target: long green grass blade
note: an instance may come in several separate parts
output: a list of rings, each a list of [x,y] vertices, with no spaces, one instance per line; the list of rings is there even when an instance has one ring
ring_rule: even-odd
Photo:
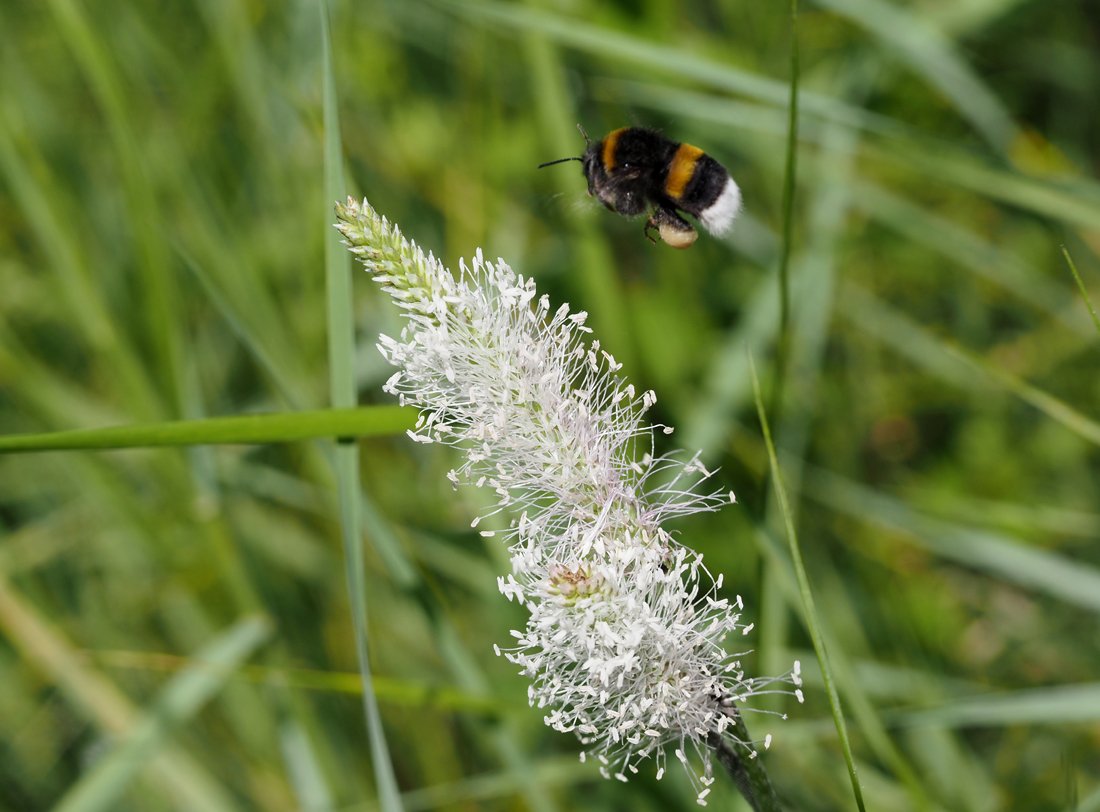
[[[970,368],[986,378],[995,382],[1054,421],[1094,444],[1100,445],[1100,423],[1067,403],[1063,400],[1048,393],[987,361],[983,358],[960,347],[945,343],[944,348],[950,354],[964,361]]]
[[[843,311],[847,317],[896,351],[962,389],[974,391],[979,387],[994,385],[1009,392],[1074,433],[1094,444],[1100,444],[1100,423],[1064,401],[995,366],[976,354],[938,338],[906,316],[881,302],[877,298],[853,285],[847,285],[843,298]]]
[[[358,664],[363,685],[363,702],[377,792],[384,812],[400,812],[402,806],[377,703],[372,686],[368,645],[367,600],[362,537],[358,446],[352,442],[344,442],[335,449],[336,474],[338,483],[341,528]],[[331,210],[325,206],[321,221],[326,229],[325,253],[330,389],[333,406],[347,409],[355,404],[354,319],[350,259],[331,225]],[[343,154],[332,52],[328,3],[321,3],[320,7],[323,59],[325,199],[334,202],[347,196],[343,173]]]
[[[553,758],[542,760],[532,776],[526,777],[504,772],[472,776],[463,780],[411,791],[402,796],[405,807],[410,812],[428,812],[451,806],[465,804],[473,808],[484,808],[493,801],[506,802],[507,797],[529,792],[545,796],[563,788],[587,781],[589,776],[585,767],[574,758]],[[341,812],[380,812],[381,807],[376,804],[363,804],[342,808]]]
[[[536,9],[485,0],[466,2],[459,0],[437,0],[441,5],[464,17],[486,20],[512,29],[537,32],[571,48],[580,50],[602,59],[644,67],[647,71],[656,65],[664,72],[769,103],[778,108],[785,108],[789,100],[789,83],[773,79],[706,58],[690,51],[661,45],[611,28],[587,23],[581,20]],[[802,93],[802,105],[807,111],[855,126],[883,119],[819,93]]]
[[[903,726],[932,725],[954,727],[1008,727],[1025,724],[1042,725],[1088,724],[1100,721],[1100,683],[1056,686],[960,698],[932,708],[899,712],[893,715],[894,721]]]
[[[146,166],[146,153],[133,126],[130,98],[120,70],[90,22],[87,10],[76,0],[50,0],[49,7],[53,12],[59,28],[88,79],[93,96],[101,108],[113,145],[123,182],[136,262],[142,271],[139,277],[144,297],[142,313],[156,362],[151,372],[160,382],[165,401],[173,413],[178,412],[181,391],[182,357],[178,307],[180,299],[162,233],[163,225],[158,197],[151,181],[154,173]]]
[[[1100,317],[1094,307],[1086,287],[1071,256],[1066,248],[1063,246],[1062,251],[1068,266],[1070,269],[1098,333],[1100,333]]]
[[[813,595],[803,562],[791,511],[764,407],[755,365],[750,355],[749,367],[752,380],[755,403],[768,453],[774,490],[784,520],[792,563],[797,578],[800,595],[802,599],[804,619],[814,645],[834,723],[844,756],[855,801],[861,812],[865,810],[863,795],[845,723],[815,608]]]
[[[70,789],[54,808],[54,812],[93,812],[118,808],[119,801],[128,784],[161,750],[163,744],[196,713],[220,688],[237,667],[270,636],[272,626],[266,619],[254,617],[242,620],[195,654],[190,664],[170,681],[150,705],[143,718],[122,742]]]
[[[938,184],[963,188],[990,200],[1022,208],[1053,220],[1088,229],[1100,229],[1100,199],[1095,182],[1090,180],[1068,186],[1049,179],[1029,177],[993,164],[946,143],[899,138],[868,146],[865,151],[886,163],[905,165]]]
[[[932,27],[920,16],[899,5],[878,0],[817,0],[818,4],[836,12],[869,31],[894,55],[899,55],[953,103],[959,114],[968,120],[998,150],[1005,152],[1017,135],[1017,128],[1000,101],[946,38]]]
[[[11,585],[0,575],[0,629],[33,668],[42,675],[77,712],[106,734],[126,738],[140,725],[141,712],[114,683],[86,663],[86,658]],[[170,744],[153,754],[150,766],[164,792],[186,808],[198,812],[236,812],[238,806],[224,787],[207,772],[204,767],[178,746]]]
[[[782,205],[782,234],[778,272],[779,282],[779,308],[780,318],[776,357],[776,381],[771,404],[772,415],[779,415],[782,411],[782,393],[786,375],[790,351],[790,299],[789,270],[793,239],[794,199],[796,184],[798,136],[798,105],[800,76],[798,34],[798,0],[790,0],[790,68],[788,114]]]
[[[0,435],[0,454],[82,449],[99,450],[172,446],[280,443],[322,438],[343,438],[395,435],[413,427],[416,413],[395,405],[321,410],[279,414],[261,414],[121,426],[34,434]]]
[[[615,265],[606,241],[598,234],[592,219],[579,210],[572,210],[570,220],[577,234],[574,244],[580,267],[574,276],[582,294],[593,311],[593,322],[606,346],[614,348],[614,353],[627,370],[635,369],[637,362],[625,305],[622,283],[615,273]],[[535,109],[554,145],[555,154],[566,155],[580,150],[580,137],[574,125],[580,115],[570,99],[565,74],[559,62],[555,45],[543,31],[531,29],[522,32],[525,39],[524,56],[529,68],[527,79],[530,83]],[[574,186],[575,179],[564,172],[557,172],[554,177],[563,190]]]
[[[471,690],[446,684],[438,680],[422,681],[374,675],[372,679],[375,692],[387,702],[412,708],[425,707],[496,717],[527,708],[526,702],[507,703],[486,693],[487,685]],[[363,692],[359,673],[257,664],[244,664],[229,677],[235,681],[256,685],[270,684],[282,689],[299,689],[311,692],[358,696]],[[100,650],[91,655],[96,663],[108,668],[163,673],[174,673],[187,667],[190,658],[160,653]]]
[[[1082,561],[1075,561],[1046,550],[1031,548],[1002,535],[984,529],[946,522],[921,515],[898,500],[825,471],[817,470],[808,473],[806,480],[807,493],[822,504],[862,521],[869,521],[898,531],[922,546],[944,557],[981,570],[995,577],[1049,594],[1059,599],[1094,612],[1100,611],[1100,570]]]
[[[1015,253],[968,229],[964,224],[947,218],[932,209],[890,192],[880,185],[864,182],[858,184],[853,193],[854,203],[869,217],[881,223],[914,243],[952,260],[989,283],[1010,291],[1024,303],[1041,310],[1070,329],[1079,332],[1088,329],[1067,307],[1067,295],[1064,287],[1046,278],[1037,268],[1026,265]]]

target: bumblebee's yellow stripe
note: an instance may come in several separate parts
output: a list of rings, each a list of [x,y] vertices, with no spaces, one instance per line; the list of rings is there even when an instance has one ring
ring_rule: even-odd
[[[609,173],[616,167],[616,159],[615,155],[617,143],[621,135],[628,128],[620,128],[609,133],[604,139],[601,157],[604,170]]]
[[[665,192],[672,200],[679,200],[682,196],[687,185],[693,176],[697,162],[704,154],[703,150],[688,144],[681,144],[674,155],[670,164],[667,178],[665,184]]]

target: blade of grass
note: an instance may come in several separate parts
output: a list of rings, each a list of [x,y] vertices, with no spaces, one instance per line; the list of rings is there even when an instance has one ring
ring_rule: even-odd
[[[264,444],[330,437],[341,438],[395,435],[413,427],[416,413],[403,407],[381,406],[307,411],[291,413],[250,415],[63,431],[48,433],[0,436],[0,454],[58,450],[89,449],[93,450],[223,444]]]
[[[658,45],[637,37],[624,34],[613,28],[589,24],[579,19],[499,2],[459,2],[455,0],[436,0],[444,7],[463,17],[488,20],[511,29],[536,32],[566,46],[589,53],[599,59],[621,64],[630,63],[642,66],[648,71],[656,67],[671,74],[704,83],[710,86],[767,102],[776,107],[785,108],[789,100],[789,84],[704,58],[677,48]],[[890,120],[827,96],[807,92],[802,95],[802,108],[818,115],[854,126],[890,126]]]
[[[947,218],[924,206],[919,205],[872,182],[866,181],[856,185],[853,196],[854,203],[868,216],[908,239],[952,260],[981,278],[1016,295],[1022,301],[1043,311],[1072,331],[1079,332],[1088,328],[1067,309],[1067,296],[1063,287],[1045,278],[1035,267],[1031,267],[1010,251],[981,236],[964,224]]]
[[[1055,221],[1093,230],[1100,228],[1100,204],[1095,196],[1095,183],[1079,181],[1073,187],[1061,185],[1049,180],[1031,177],[993,165],[946,142],[923,139],[895,138],[873,146],[865,145],[866,155],[893,165],[902,165],[918,171],[924,177],[946,184],[968,189],[985,198],[1025,209]]]
[[[311,743],[308,731],[303,726],[299,720],[289,716],[279,727],[279,741],[290,780],[300,807],[305,810],[333,810],[336,805],[330,789],[324,777],[323,770]]]
[[[1025,3],[1027,0],[964,0],[964,1],[932,7],[922,7],[929,18],[935,22],[938,28],[958,38],[981,31]]]
[[[372,684],[368,645],[367,602],[361,521],[358,446],[353,442],[342,442],[334,449],[343,546],[358,664],[363,686],[363,703],[379,802],[384,812],[400,812],[402,804]],[[350,257],[340,242],[337,232],[329,226],[331,216],[326,206],[323,223],[326,230],[325,255],[330,390],[333,407],[350,408],[356,403],[354,349],[354,322]],[[324,195],[329,203],[345,198],[343,155],[334,72],[328,2],[319,4],[323,65],[324,168]]]
[[[797,26],[798,8],[797,0],[790,0],[790,68],[787,136],[782,201],[782,234],[778,272],[779,284],[779,332],[776,353],[776,373],[770,409],[777,421],[782,412],[782,397],[790,350],[790,307],[789,270],[793,236],[794,193],[796,184],[798,129],[799,58]]]
[[[949,99],[959,114],[970,122],[992,146],[1004,153],[1018,134],[1018,129],[1000,101],[964,60],[949,40],[918,16],[897,5],[871,0],[817,0],[818,4],[835,12],[868,31],[894,54],[898,55]]]
[[[733,429],[731,417],[742,403],[747,402],[751,392],[745,346],[752,352],[765,352],[778,328],[778,279],[769,274],[759,282],[740,319],[717,341],[711,362],[704,372],[703,395],[690,404],[680,423],[684,447],[713,449],[722,446]],[[796,276],[794,283],[796,297],[801,294],[800,279]]]
[[[812,593],[801,555],[799,544],[768,421],[765,411],[754,361],[749,355],[749,366],[756,406],[768,454],[774,490],[785,524],[789,549],[801,596],[805,620],[821,670],[826,693],[848,771],[853,793],[858,809],[865,812],[865,806],[847,731],[823,638],[818,622]]]
[[[930,725],[956,727],[1008,727],[1025,724],[1040,725],[1086,724],[1100,721],[1100,683],[1062,685],[962,698],[931,708],[891,713],[891,721],[902,726]]]
[[[54,175],[34,140],[26,136],[16,139],[16,132],[20,135],[17,111],[8,107],[8,98],[0,102],[0,171],[6,182],[6,196],[25,219],[30,231],[47,260],[58,306],[63,307],[72,324],[79,328],[95,352],[95,357],[120,383],[128,406],[134,414],[149,419],[162,416],[159,402],[130,346],[123,340],[100,283],[89,266],[88,252],[64,224],[75,220],[75,215],[64,209],[57,194],[49,193],[62,182]]]
[[[262,617],[249,617],[240,621],[190,658],[188,666],[168,683],[124,740],[72,785],[54,808],[54,812],[95,812],[106,809],[113,809],[135,775],[162,751],[164,743],[195,714],[220,688],[231,674],[270,636],[272,625]]]
[[[279,357],[269,351],[255,334],[240,312],[232,306],[228,298],[216,284],[204,267],[178,244],[176,249],[185,269],[193,275],[217,312],[221,315],[229,328],[238,338],[268,377],[285,404],[293,408],[299,408],[298,398],[289,382],[289,377],[284,367],[276,361]],[[253,301],[258,297],[254,290],[251,295]]]
[[[1003,388],[1076,434],[1095,444],[1100,445],[1100,423],[1082,413],[1060,399],[1048,393],[1012,374],[995,366],[976,354],[955,345],[944,343],[945,351],[963,361],[974,370],[1000,384]]]
[[[1060,600],[1093,611],[1100,611],[1100,570],[1078,561],[1044,550],[1028,547],[1008,537],[987,530],[940,521],[917,513],[899,500],[822,469],[807,470],[805,482],[806,494],[824,506],[863,522],[870,522],[899,532],[934,553],[1014,583],[1049,594]]]
[[[1068,250],[1063,246],[1062,251],[1066,261],[1077,284],[1098,333],[1100,333],[1100,320],[1094,307],[1085,285]]]
[[[845,285],[842,298],[844,315],[857,326],[869,332],[898,352],[964,390],[974,391],[983,379],[999,386],[1081,437],[1095,444],[1100,444],[1100,424],[1058,398],[995,366],[971,352],[938,338],[901,313],[883,303],[871,294],[850,283]]]
[[[98,729],[115,736],[126,737],[139,724],[140,712],[114,683],[88,665],[77,649],[53,627],[0,575],[0,628],[26,661],[45,677],[79,714],[93,722]],[[156,774],[163,792],[185,808],[197,812],[232,812],[238,808],[227,791],[186,752],[177,746],[166,746],[153,756],[150,766]]]
[[[926,783],[910,761],[912,754],[902,750],[890,734],[886,720],[875,704],[871,693],[859,678],[857,666],[848,650],[835,645],[840,636],[833,628],[838,617],[843,625],[845,614],[852,615],[854,607],[839,603],[836,588],[840,587],[839,600],[847,602],[847,592],[840,586],[842,579],[831,569],[819,569],[816,577],[819,597],[824,573],[827,586],[834,586],[834,593],[830,604],[830,628],[821,628],[824,649],[834,652],[829,656],[833,683],[843,686],[847,711],[857,724],[865,743],[880,764],[887,765],[906,788],[913,809],[928,809],[930,804]],[[785,555],[777,538],[760,526],[757,533],[760,546],[770,565],[768,570],[777,586],[781,588],[787,604],[797,613],[801,593],[790,555]],[[847,645],[860,645],[858,640],[853,641],[852,627],[849,623],[844,638]],[[812,669],[803,669],[804,678],[808,683],[813,681],[817,673]],[[791,456],[784,453],[784,464],[789,467]],[[907,699],[912,702],[912,694],[907,694]],[[828,600],[830,596],[827,591],[824,596]]]
[[[94,98],[101,109],[117,155],[118,167],[122,177],[134,246],[134,260],[143,270],[138,276],[142,283],[144,298],[143,314],[155,359],[152,375],[159,379],[170,412],[178,413],[182,368],[182,352],[178,326],[182,321],[178,313],[180,299],[166,246],[160,236],[161,219],[159,202],[151,180],[155,175],[144,166],[146,153],[135,131],[131,110],[136,94],[124,85],[121,72],[114,63],[107,41],[94,30],[82,5],[72,0],[50,0],[49,4],[62,34],[85,74]]]
[[[572,224],[579,238],[572,242],[583,272],[574,274],[587,307],[592,311],[594,322],[606,346],[614,348],[614,353],[627,370],[637,369],[635,345],[632,339],[622,282],[615,273],[607,242],[598,232],[592,218],[578,208],[571,211]],[[572,123],[577,119],[567,84],[566,73],[557,57],[557,48],[545,33],[537,29],[522,32],[525,38],[524,57],[529,68],[528,77],[536,111],[545,131],[552,136],[554,154],[569,154],[580,150],[578,133]],[[562,171],[552,176],[563,191],[575,192],[574,180]]]
[[[402,796],[408,810],[433,810],[465,806],[469,808],[489,808],[501,805],[488,803],[522,793],[529,792],[545,795],[589,780],[585,767],[574,758],[562,758],[540,760],[533,777],[523,778],[513,773],[503,772],[479,775],[453,782],[426,787],[406,793]],[[373,803],[342,808],[342,812],[376,812],[381,808]]]
[[[1098,788],[1085,798],[1081,799],[1079,803],[1072,803],[1067,812],[1100,812],[1100,788]]]
[[[528,707],[525,701],[509,705],[486,690],[479,694],[436,680],[421,681],[373,676],[373,684],[377,695],[391,703],[413,708],[427,707],[499,718],[503,712],[522,711]],[[234,672],[232,680],[258,685],[270,685],[281,690],[299,689],[307,692],[347,695],[361,695],[362,683],[358,673],[256,663],[244,665]],[[136,670],[154,673],[176,672],[186,667],[189,658],[165,653],[110,650],[98,650],[88,652],[95,662],[107,668]]]

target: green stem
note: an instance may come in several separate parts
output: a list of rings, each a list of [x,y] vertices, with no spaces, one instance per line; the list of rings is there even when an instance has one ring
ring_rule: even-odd
[[[779,267],[780,322],[777,349],[776,377],[772,394],[771,413],[778,416],[782,407],[782,389],[785,383],[790,345],[790,299],[789,270],[793,236],[793,205],[797,172],[798,106],[800,74],[797,28],[798,5],[797,0],[790,1],[791,28],[790,77],[788,116],[788,125],[782,206],[783,216],[781,249]]]
[[[745,753],[754,753],[748,745],[737,745],[734,741],[745,742],[751,741],[741,713],[734,710],[734,723],[731,729],[733,742],[730,738],[711,733],[707,743],[714,749],[719,762],[730,776],[740,792],[755,812],[782,812],[783,808],[771,783],[762,761],[758,756],[743,757],[738,748]]]
[[[1067,249],[1063,246],[1062,251],[1066,261],[1077,284],[1098,333],[1100,333],[1100,320],[1089,296],[1088,291],[1080,275],[1072,258]]]
[[[765,411],[754,361],[750,353],[749,366],[755,401],[771,469],[771,478],[780,511],[783,516],[792,564],[802,600],[805,621],[822,674],[824,687],[848,771],[855,801],[860,812],[865,812],[865,805],[844,717],[820,626],[812,592],[804,564],[792,512],[783,481],[767,416]]]

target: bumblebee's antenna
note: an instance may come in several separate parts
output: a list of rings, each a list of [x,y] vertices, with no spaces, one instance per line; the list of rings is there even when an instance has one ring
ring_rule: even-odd
[[[540,164],[537,168],[543,168],[547,166],[569,161],[579,161],[583,162],[584,158],[582,157],[568,157]],[[577,128],[586,141],[586,146],[591,146],[591,140],[581,124],[577,123]]]
[[[579,157],[569,157],[565,158],[559,159],[540,164],[537,168],[544,168],[544,167],[564,162],[573,161],[582,161],[583,163],[583,158]]]

